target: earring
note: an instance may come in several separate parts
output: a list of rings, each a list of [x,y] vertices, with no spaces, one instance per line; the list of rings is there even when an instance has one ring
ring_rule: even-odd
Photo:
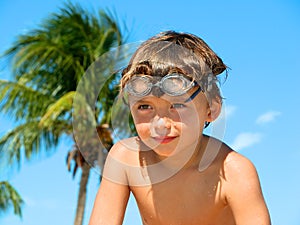
[[[204,129],[208,127],[210,123],[210,122],[205,121],[204,128]]]

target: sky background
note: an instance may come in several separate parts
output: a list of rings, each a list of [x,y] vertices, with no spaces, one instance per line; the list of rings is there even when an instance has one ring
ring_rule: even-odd
[[[190,32],[203,38],[231,69],[227,81],[221,85],[226,109],[226,130],[223,140],[253,162],[258,170],[264,194],[271,216],[273,225],[300,225],[300,219],[300,172],[300,124],[299,120],[300,110],[299,101],[300,69],[300,0],[291,0],[213,1],[168,1],[154,0],[150,1],[114,0],[107,1],[93,0],[77,0],[81,5],[89,10],[106,9],[115,10],[118,18],[126,23],[131,32],[129,42],[145,40],[159,32],[166,30],[172,30]],[[54,154],[49,157],[41,156],[22,164],[19,171],[1,167],[0,180],[8,179],[21,195],[25,201],[22,220],[10,212],[0,215],[0,225],[64,225],[73,223],[77,201],[80,173],[73,179],[65,164],[66,153],[72,148],[72,143],[66,139],[62,141]],[[56,0],[0,0],[0,53],[10,47],[15,37],[37,26],[49,13],[57,11],[64,1]],[[96,172],[93,171],[89,182],[85,220],[83,225],[87,225],[93,203],[99,184]],[[130,199],[124,224],[129,225],[140,225],[141,221],[134,200]],[[9,117],[0,113],[0,137],[15,125]],[[0,79],[10,79],[10,74],[4,61],[0,61]]]

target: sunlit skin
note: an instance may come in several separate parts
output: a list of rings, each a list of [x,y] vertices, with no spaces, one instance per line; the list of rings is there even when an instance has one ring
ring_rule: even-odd
[[[194,145],[200,141],[203,128],[199,125],[204,123],[207,118],[203,115],[208,113],[208,105],[204,94],[200,97],[201,101],[196,104],[193,101],[186,103],[185,102],[189,95],[187,94],[181,96],[173,97],[165,95],[159,98],[150,95],[139,99],[135,99],[130,102],[131,107],[131,111],[138,134],[143,143],[150,147],[158,156],[163,156],[167,157],[171,155],[176,151],[180,152],[184,149],[186,149],[192,146],[192,150],[196,149]],[[191,134],[190,130],[196,131]],[[195,90],[190,90],[189,93],[191,93]]]
[[[256,170],[250,161],[219,141],[202,134],[205,121],[211,122],[217,118],[220,112],[221,104],[215,99],[210,106],[203,91],[190,102],[183,101],[195,90],[191,89],[185,96],[172,97],[164,95],[160,97],[150,95],[139,99],[135,98],[129,99],[130,108],[139,137],[131,138],[118,143],[111,149],[109,157],[126,165],[131,165],[136,167],[147,166],[150,179],[153,183],[146,185],[132,185],[135,178],[130,174],[125,174],[128,183],[121,181],[114,181],[104,170],[103,179],[94,206],[89,225],[121,225],[123,220],[126,207],[130,192],[132,192],[137,202],[144,225],[154,225],[270,225],[269,214],[263,198]],[[159,182],[155,182],[156,176],[161,176],[160,172],[151,176],[150,166],[161,163],[163,169],[162,174],[172,171],[175,167],[177,172]],[[218,153],[204,170],[199,169],[204,162],[200,160],[206,151],[217,151]],[[212,149],[217,145],[219,149]]]

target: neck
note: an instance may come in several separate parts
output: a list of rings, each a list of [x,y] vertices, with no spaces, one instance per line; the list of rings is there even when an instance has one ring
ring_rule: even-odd
[[[140,167],[142,171],[143,176],[148,179],[150,179],[150,182],[153,184],[162,182],[170,178],[179,172],[185,170],[192,168],[198,168],[204,151],[205,151],[207,140],[208,139],[201,135],[196,143],[191,144],[188,148],[185,148],[178,152],[168,157],[157,154],[156,152],[152,150],[144,151],[140,151],[139,156],[140,163]]]

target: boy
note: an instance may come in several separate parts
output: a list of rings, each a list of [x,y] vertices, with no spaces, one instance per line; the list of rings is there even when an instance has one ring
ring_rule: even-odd
[[[228,68],[222,61],[209,47],[202,39],[191,34],[168,31],[160,34],[144,42],[134,54],[128,66],[123,70],[121,84],[121,92],[130,109],[138,136],[118,142],[111,149],[107,158],[103,174],[103,179],[98,192],[89,225],[118,225],[122,224],[130,192],[134,194],[144,225],[155,225],[270,225],[269,214],[264,200],[255,168],[249,160],[234,151],[220,141],[202,134],[204,127],[217,118],[221,112],[222,99],[217,83],[217,76]]]

